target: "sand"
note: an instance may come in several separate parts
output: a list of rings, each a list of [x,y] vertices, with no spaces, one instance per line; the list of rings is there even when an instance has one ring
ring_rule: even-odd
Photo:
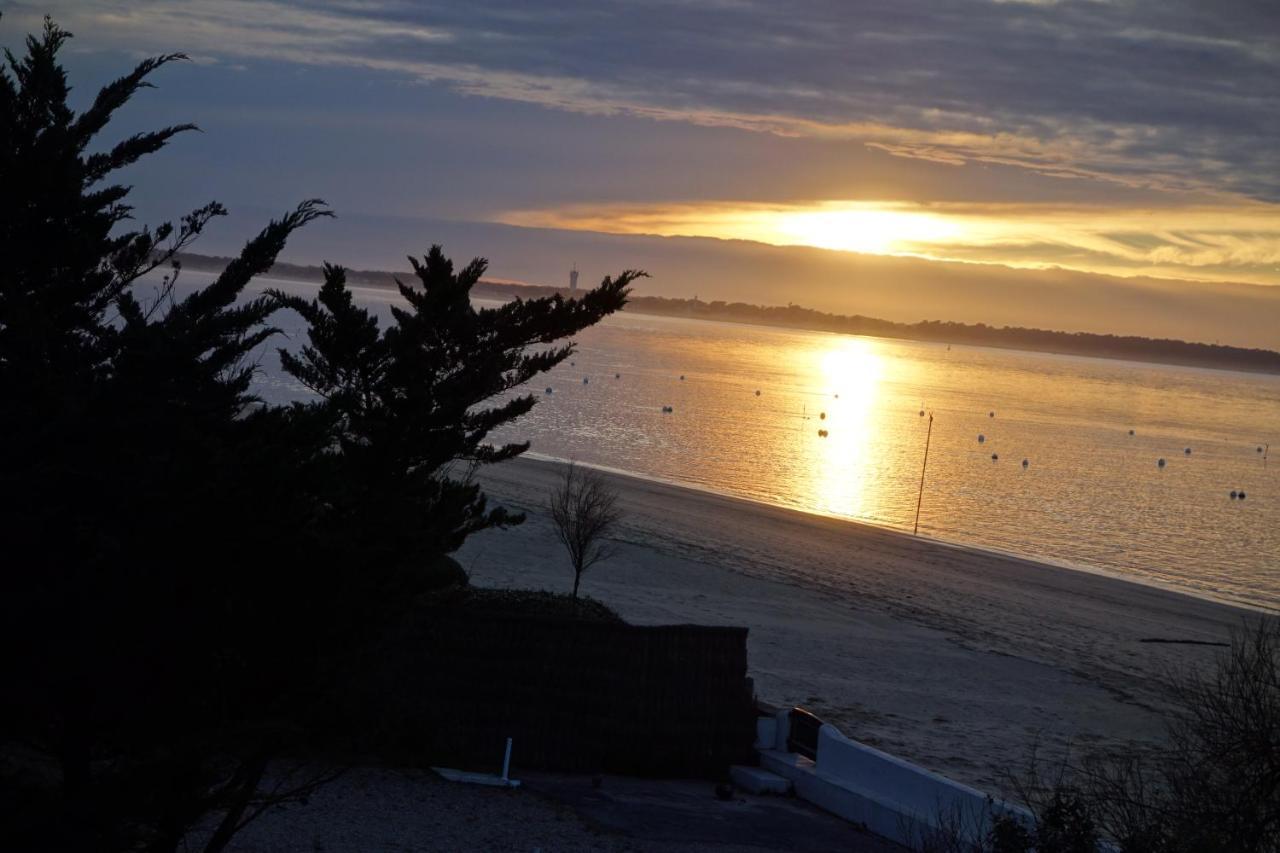
[[[1171,672],[1211,666],[1220,647],[1141,641],[1152,639],[1222,643],[1253,614],[1244,609],[1126,580],[913,537],[902,533],[617,474],[606,475],[619,491],[624,520],[617,536],[617,554],[585,576],[582,593],[603,600],[635,624],[735,624],[749,627],[749,666],[759,699],[778,706],[803,705],[841,728],[847,735],[994,794],[1002,792],[1006,775],[1025,767],[1033,745],[1044,755],[1113,750],[1131,742],[1150,742],[1161,737]],[[546,498],[563,469],[556,463],[526,458],[486,470],[481,477],[492,500],[529,513],[524,526],[474,536],[457,555],[476,585],[571,590],[572,575],[545,511]]]

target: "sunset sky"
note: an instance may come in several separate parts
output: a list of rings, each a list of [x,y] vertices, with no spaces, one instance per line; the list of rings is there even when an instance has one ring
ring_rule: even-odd
[[[341,244],[351,265],[391,265],[437,233],[486,235],[495,275],[558,281],[568,264],[664,267],[662,241],[598,242],[595,233],[717,238],[881,255],[1189,281],[1280,286],[1280,16],[1271,0],[949,0],[791,3],[784,0],[638,3],[402,2],[359,0],[300,2],[78,0],[4,5],[0,42],[13,48],[47,11],[76,35],[69,63],[82,95],[141,55],[181,50],[194,61],[165,71],[127,114],[137,127],[194,120],[205,132],[182,139],[137,174],[139,210],[151,219],[171,216],[212,196],[248,218],[211,237],[206,250],[228,248],[269,213],[310,195],[325,198],[352,228],[327,223],[291,254],[296,261]],[[581,255],[530,262],[516,248],[538,233]],[[673,273],[653,287],[729,294],[724,284]],[[756,300],[807,302],[793,283],[746,289]],[[351,237],[364,222],[364,234],[395,232],[385,243]],[[602,246],[636,246],[613,260]]]

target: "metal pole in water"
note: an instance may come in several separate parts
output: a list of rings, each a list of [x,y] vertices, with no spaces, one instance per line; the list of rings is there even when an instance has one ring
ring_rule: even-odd
[[[509,781],[509,765],[512,747],[512,738],[508,737],[506,741],[502,772],[502,779],[504,782]]]
[[[924,483],[931,437],[932,424],[934,419],[932,413],[930,413],[926,440],[926,444],[919,488],[917,506],[913,531],[913,535],[918,535],[918,529],[923,490]]]

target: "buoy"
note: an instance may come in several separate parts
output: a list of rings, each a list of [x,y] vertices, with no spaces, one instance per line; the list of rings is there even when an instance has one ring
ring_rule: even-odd
[[[835,399],[839,399],[839,394],[835,392],[834,397]]]
[[[1156,461],[1159,468],[1164,468],[1166,464],[1166,460],[1164,458],[1160,458]]]
[[[981,434],[977,435],[977,440],[979,444],[985,443],[985,435]]]
[[[760,395],[761,397],[761,392],[758,388],[755,392],[755,396],[759,397]]]
[[[820,415],[820,420],[825,420],[826,416],[826,412],[821,412]]]
[[[1134,436],[1135,435],[1135,431],[1132,429],[1131,428],[1128,432],[1128,433],[1130,436]]]
[[[549,395],[553,393],[553,388],[549,386],[545,388],[545,393]]]
[[[619,373],[615,373],[615,379],[620,379],[621,374]]]
[[[925,415],[925,411],[922,409],[918,412],[919,417],[923,417]]]
[[[1229,494],[1230,499],[1235,500],[1237,499],[1238,495],[1237,491],[1236,490],[1232,490]]]
[[[1021,464],[1024,469],[1028,468],[1029,464],[1029,460],[1024,458]]]
[[[994,453],[991,456],[992,461],[998,461],[999,457],[998,454]]]
[[[683,374],[679,376],[680,381],[684,381],[686,377]]]
[[[1187,455],[1191,455],[1192,451],[1193,450],[1189,447],[1188,447],[1184,449],[1184,454]]]
[[[989,418],[993,418],[996,416],[995,415],[994,411],[990,411],[989,414]]]

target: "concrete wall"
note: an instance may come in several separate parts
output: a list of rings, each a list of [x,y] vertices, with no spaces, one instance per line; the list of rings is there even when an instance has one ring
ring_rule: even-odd
[[[791,781],[798,796],[881,835],[911,846],[920,843],[948,821],[959,820],[964,830],[981,838],[995,815],[1007,812],[1029,822],[1032,816],[1023,809],[989,798],[986,794],[844,736],[836,727],[825,723],[819,731],[816,762],[786,751],[790,712],[784,710],[771,718],[762,718],[757,725],[757,744],[762,766]]]

